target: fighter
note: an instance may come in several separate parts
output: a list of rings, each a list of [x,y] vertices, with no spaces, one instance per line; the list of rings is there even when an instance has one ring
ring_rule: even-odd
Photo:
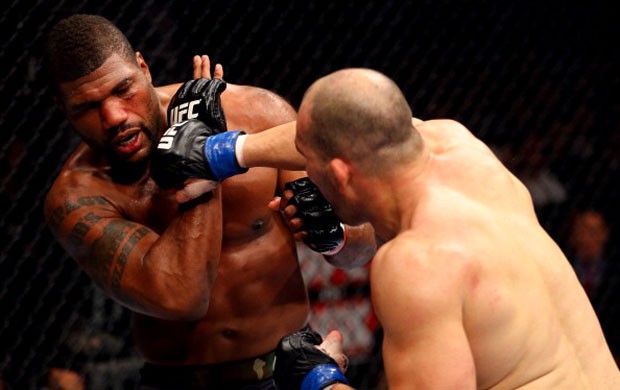
[[[620,389],[620,374],[607,345],[597,317],[567,258],[538,222],[530,196],[525,186],[496,158],[492,151],[463,125],[453,120],[417,120],[398,86],[384,74],[368,69],[342,69],[317,80],[306,92],[297,115],[295,144],[306,159],[307,173],[343,221],[353,225],[370,222],[383,243],[371,263],[371,298],[384,332],[383,355],[388,387],[392,389]],[[276,354],[276,381],[281,388],[311,390],[352,388],[346,385],[339,333],[329,334],[325,341],[311,331],[301,331],[282,339]],[[290,207],[285,199],[280,200],[281,209]]]
[[[247,162],[266,160],[263,167],[239,167],[234,177],[210,177],[215,186],[165,165],[166,153],[183,147],[176,140],[174,147],[166,148],[167,137],[189,130],[238,138],[240,128],[248,135],[258,135],[264,130],[295,119],[296,113],[286,101],[268,90],[210,79],[210,62],[207,56],[194,57],[194,76],[197,80],[160,87],[153,86],[149,68],[142,54],[134,50],[122,32],[107,19],[94,15],[74,15],[58,22],[48,36],[45,49],[45,61],[56,103],[83,142],[69,157],[45,198],[45,217],[56,239],[105,293],[132,311],[134,343],[147,362],[141,372],[141,387],[150,389],[217,388],[275,388],[272,378],[274,350],[280,337],[305,327],[308,313],[307,297],[296,256],[296,243],[286,220],[267,206],[274,194],[283,192],[285,184],[304,177],[306,172],[287,170],[277,159],[291,154],[299,161],[291,135],[280,139],[276,130],[262,147],[248,140]],[[328,259],[371,257],[375,247],[372,229],[340,226],[336,235],[312,237],[305,232],[307,242],[328,246]],[[215,79],[223,76],[222,67],[215,66]],[[170,131],[168,120],[181,120]]]

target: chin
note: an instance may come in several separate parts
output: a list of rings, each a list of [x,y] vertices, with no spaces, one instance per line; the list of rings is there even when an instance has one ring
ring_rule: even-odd
[[[133,163],[141,163],[145,162],[150,158],[151,154],[151,153],[150,149],[144,149],[137,152],[128,159],[128,162]]]
[[[123,165],[139,165],[149,160],[150,154],[150,149],[142,149],[128,156],[124,155],[113,154],[111,159],[114,165],[118,164]]]

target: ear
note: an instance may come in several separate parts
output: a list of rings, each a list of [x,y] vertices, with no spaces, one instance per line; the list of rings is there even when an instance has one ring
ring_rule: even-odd
[[[339,192],[343,193],[348,185],[351,178],[351,174],[352,172],[349,163],[342,159],[338,158],[335,158],[330,161],[329,165],[334,177],[336,181],[336,187]]]
[[[145,76],[146,76],[147,80],[152,83],[152,79],[149,68],[141,53],[137,51],[135,54],[137,63],[140,68]]]

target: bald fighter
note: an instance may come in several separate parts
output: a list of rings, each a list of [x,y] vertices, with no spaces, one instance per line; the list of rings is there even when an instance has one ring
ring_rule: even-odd
[[[56,239],[103,291],[133,312],[133,334],[136,346],[146,360],[139,386],[146,389],[275,389],[272,377],[274,351],[281,337],[304,327],[308,313],[308,301],[296,254],[296,243],[287,220],[266,206],[275,193],[283,192],[285,184],[306,176],[304,172],[273,168],[299,167],[299,160],[293,142],[293,133],[272,132],[276,137],[261,147],[261,131],[295,119],[295,110],[282,98],[266,90],[211,80],[209,58],[194,57],[194,81],[154,88],[148,65],[141,54],[133,50],[123,33],[109,21],[96,15],[75,15],[58,22],[47,37],[45,59],[57,105],[83,141],[66,162],[46,197],[45,216]],[[347,228],[339,223],[332,235],[305,235],[307,241],[325,253],[327,259],[370,258],[375,247],[372,229]],[[248,141],[247,163],[229,159],[216,151],[231,150],[242,133],[233,129],[242,129],[249,135],[257,135],[258,144]],[[188,165],[178,157],[185,150],[201,163]],[[253,168],[258,161],[272,168]],[[222,77],[222,67],[216,67],[216,77]],[[207,140],[217,133],[222,139]],[[319,214],[332,217],[324,208]],[[283,164],[292,155],[293,163]],[[300,219],[294,229],[299,234]]]
[[[342,220],[352,225],[370,222],[384,243],[371,265],[371,291],[373,304],[384,330],[383,350],[386,378],[390,389],[620,389],[620,376],[595,314],[565,255],[539,224],[527,189],[496,158],[490,149],[461,124],[451,120],[414,120],[407,102],[395,83],[378,72],[366,69],[344,69],[317,80],[306,93],[298,113],[295,145],[307,160],[306,170]],[[330,348],[316,349],[321,340],[305,331],[283,338],[277,353],[276,382],[286,388],[312,390],[333,386],[332,390],[347,389],[338,356],[341,352],[339,344],[329,340]]]

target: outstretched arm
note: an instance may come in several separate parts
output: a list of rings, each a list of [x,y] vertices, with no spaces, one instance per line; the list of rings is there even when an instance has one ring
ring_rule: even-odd
[[[296,121],[292,121],[269,129],[258,133],[247,135],[243,145],[243,159],[247,167],[271,167],[283,169],[300,171],[305,170],[305,158],[296,150],[294,139],[295,139]]]
[[[247,167],[272,167],[291,170],[305,170],[306,159],[296,150],[294,141],[296,129],[296,120],[264,131],[260,133],[252,134],[246,136],[242,150],[245,163]],[[412,118],[412,122],[415,126],[424,122],[421,119]]]
[[[305,159],[297,150],[294,143],[296,127],[296,120],[290,120],[285,123],[276,125],[265,130],[242,136],[240,142],[243,144],[236,148],[237,159],[245,168],[260,167],[268,167],[281,169],[301,171],[305,169]],[[203,77],[210,78],[211,76],[210,70],[211,64],[208,56],[204,55],[200,56],[194,56],[193,60],[194,70],[194,79]],[[216,64],[213,73],[213,78],[224,78],[224,70],[220,64]]]

